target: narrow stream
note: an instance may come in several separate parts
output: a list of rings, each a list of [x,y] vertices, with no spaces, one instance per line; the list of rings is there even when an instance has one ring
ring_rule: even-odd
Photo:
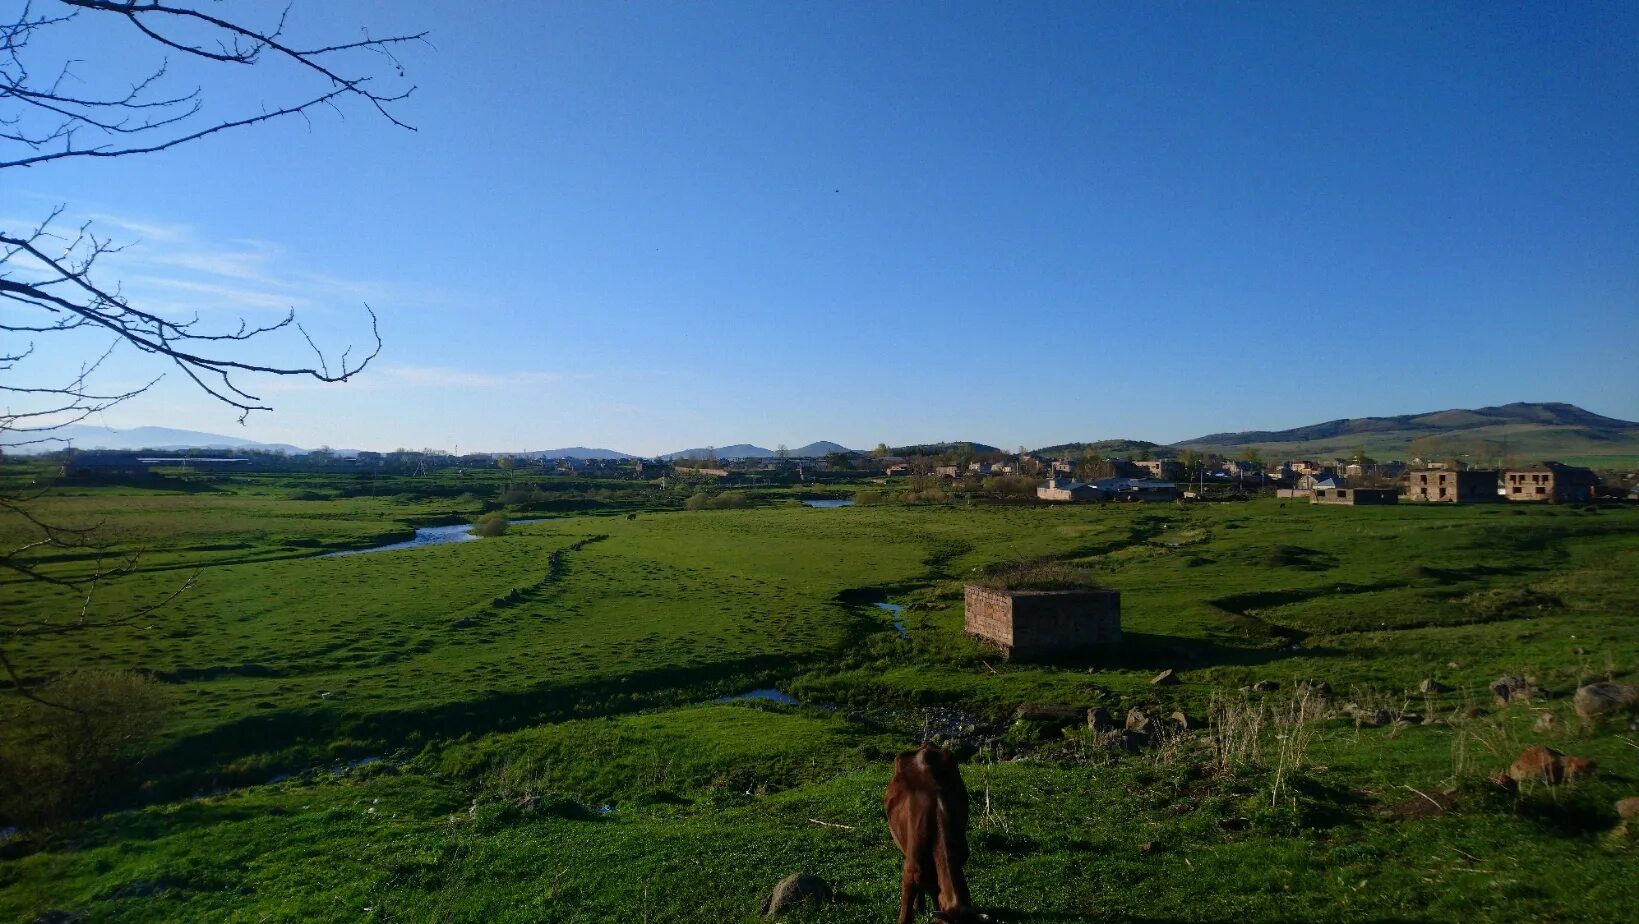
[[[408,549],[470,541],[481,538],[472,533],[473,523],[417,528],[413,539],[405,541],[360,549],[343,550],[326,553],[319,557],[337,557]],[[509,526],[543,522],[542,518],[510,520]]]
[[[877,608],[885,610],[893,614],[892,624],[894,628],[903,639],[910,640],[908,630],[902,618],[903,605],[886,602],[879,602],[874,604]]]

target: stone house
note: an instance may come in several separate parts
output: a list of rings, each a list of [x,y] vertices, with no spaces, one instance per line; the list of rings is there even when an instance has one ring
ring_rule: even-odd
[[[1184,478],[1184,473],[1182,465],[1174,459],[1159,459],[1157,460],[1133,460],[1132,464],[1142,469],[1147,477],[1159,480],[1178,480]]]
[[[1038,499],[1050,501],[1067,502],[1098,500],[1101,494],[1098,488],[1088,484],[1064,479],[1054,478],[1039,485],[1036,492]]]
[[[1502,496],[1510,501],[1586,502],[1592,500],[1599,479],[1590,469],[1566,465],[1551,460],[1530,467],[1507,469],[1502,474]]]
[[[998,648],[1010,659],[1050,658],[1063,653],[1121,641],[1120,595],[1117,591],[1101,589],[1062,590],[1005,590],[969,583],[965,588],[964,629],[970,636]]]
[[[1493,502],[1498,500],[1498,472],[1494,470],[1423,469],[1407,471],[1405,496],[1411,502],[1460,503]]]

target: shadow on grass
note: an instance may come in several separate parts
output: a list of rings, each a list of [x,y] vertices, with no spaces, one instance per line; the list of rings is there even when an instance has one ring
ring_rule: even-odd
[[[1234,646],[1211,640],[1127,631],[1123,631],[1121,643],[1115,645],[1065,654],[1048,660],[1033,659],[1029,662],[1067,668],[1113,669],[1117,668],[1155,670],[1170,668],[1213,666],[1252,666],[1268,664],[1293,657],[1316,658],[1333,656],[1337,653],[1329,649],[1307,648],[1297,651],[1284,647],[1279,648]]]

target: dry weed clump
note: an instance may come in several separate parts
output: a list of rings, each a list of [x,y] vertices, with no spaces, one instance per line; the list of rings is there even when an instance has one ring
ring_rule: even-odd
[[[1326,716],[1327,708],[1324,699],[1301,690],[1294,698],[1277,703],[1269,703],[1246,696],[1214,693],[1210,702],[1209,737],[1212,769],[1220,773],[1232,773],[1245,767],[1271,772],[1270,797],[1272,805],[1288,792],[1290,775],[1309,765],[1309,754],[1318,732],[1318,721]]]

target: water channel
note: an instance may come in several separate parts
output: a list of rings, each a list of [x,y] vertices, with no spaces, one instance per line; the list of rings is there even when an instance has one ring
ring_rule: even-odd
[[[335,557],[418,548],[476,540],[480,537],[472,533],[473,523],[416,528],[414,539],[361,549],[343,550],[327,553],[319,557]],[[509,526],[541,522],[543,518],[509,520]]]

